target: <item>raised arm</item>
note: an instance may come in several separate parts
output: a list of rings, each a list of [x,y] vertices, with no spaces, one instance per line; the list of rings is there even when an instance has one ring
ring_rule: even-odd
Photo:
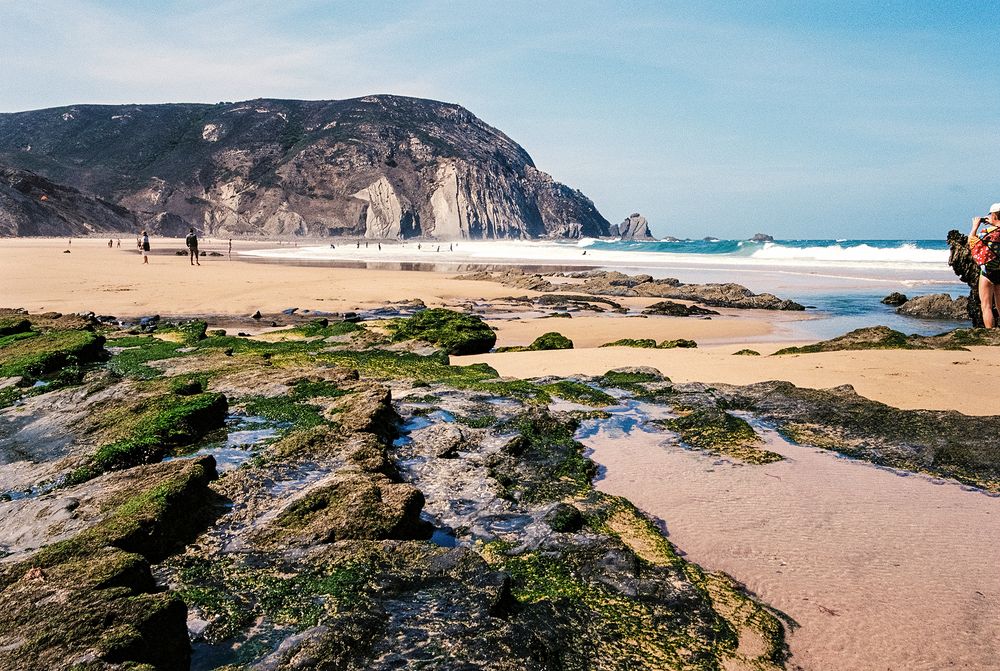
[[[977,237],[977,233],[978,229],[982,222],[982,217],[973,217],[972,224],[972,228],[969,234],[969,237]]]

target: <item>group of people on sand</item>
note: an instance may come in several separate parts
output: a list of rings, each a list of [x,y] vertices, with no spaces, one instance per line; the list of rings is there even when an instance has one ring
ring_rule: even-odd
[[[185,238],[185,244],[187,248],[191,265],[200,265],[198,242],[198,237],[194,228],[190,227],[188,235]],[[143,258],[143,264],[149,264],[148,257],[150,250],[150,240],[147,231],[143,230],[137,240],[137,248],[140,252]],[[229,254],[231,257],[232,251],[232,238],[229,241]],[[109,239],[109,249],[112,243]],[[120,239],[118,245],[120,248]]]
[[[984,326],[988,328],[995,328],[994,308],[1000,308],[1000,202],[992,204],[987,217],[974,217],[968,238],[970,250],[974,259],[980,268],[978,289]]]

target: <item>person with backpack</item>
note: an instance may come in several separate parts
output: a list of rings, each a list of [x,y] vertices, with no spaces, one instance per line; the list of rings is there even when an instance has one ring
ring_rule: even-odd
[[[987,217],[975,217],[969,236],[969,246],[973,258],[980,268],[978,288],[984,326],[988,328],[995,328],[994,308],[1000,307],[1000,203],[993,203]]]
[[[194,228],[191,227],[188,235],[186,236],[185,241],[187,247],[189,251],[191,265],[200,265],[198,246],[198,239]]]

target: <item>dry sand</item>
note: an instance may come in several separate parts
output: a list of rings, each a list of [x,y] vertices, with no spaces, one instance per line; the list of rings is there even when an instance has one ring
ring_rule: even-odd
[[[513,291],[496,283],[452,280],[450,276],[427,272],[370,270],[257,263],[239,260],[238,249],[259,246],[234,240],[234,257],[201,257],[201,266],[191,267],[187,258],[173,253],[184,248],[183,240],[153,238],[149,265],[144,265],[132,239],[122,238],[122,248],[107,248],[107,240],[74,239],[69,246],[66,239],[0,239],[0,266],[4,278],[0,290],[0,307],[23,307],[31,311],[74,312],[84,310],[126,318],[156,313],[163,315],[215,314],[246,315],[254,311],[275,312],[291,307],[331,311],[345,311],[419,297],[432,306],[454,301],[509,296]],[[228,253],[226,241],[202,241],[200,251]]]

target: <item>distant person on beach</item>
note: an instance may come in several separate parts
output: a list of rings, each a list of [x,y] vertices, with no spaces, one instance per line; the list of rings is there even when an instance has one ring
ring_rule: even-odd
[[[121,246],[121,240],[119,239],[117,239],[117,248],[120,248]]]
[[[148,254],[150,250],[150,246],[149,237],[146,231],[142,230],[140,246],[144,264],[148,264]]]
[[[108,246],[109,248],[113,248],[113,240],[111,239],[109,239]]]
[[[995,328],[994,308],[1000,307],[1000,203],[995,203],[991,206],[988,217],[974,217],[969,237],[969,245],[973,258],[980,267],[978,289],[984,326],[988,328]]]
[[[229,243],[228,250],[229,255],[231,258],[232,248],[232,239],[229,239]]]
[[[198,239],[194,228],[191,227],[188,234],[185,239],[185,243],[189,251],[191,265],[200,265],[198,245]]]

